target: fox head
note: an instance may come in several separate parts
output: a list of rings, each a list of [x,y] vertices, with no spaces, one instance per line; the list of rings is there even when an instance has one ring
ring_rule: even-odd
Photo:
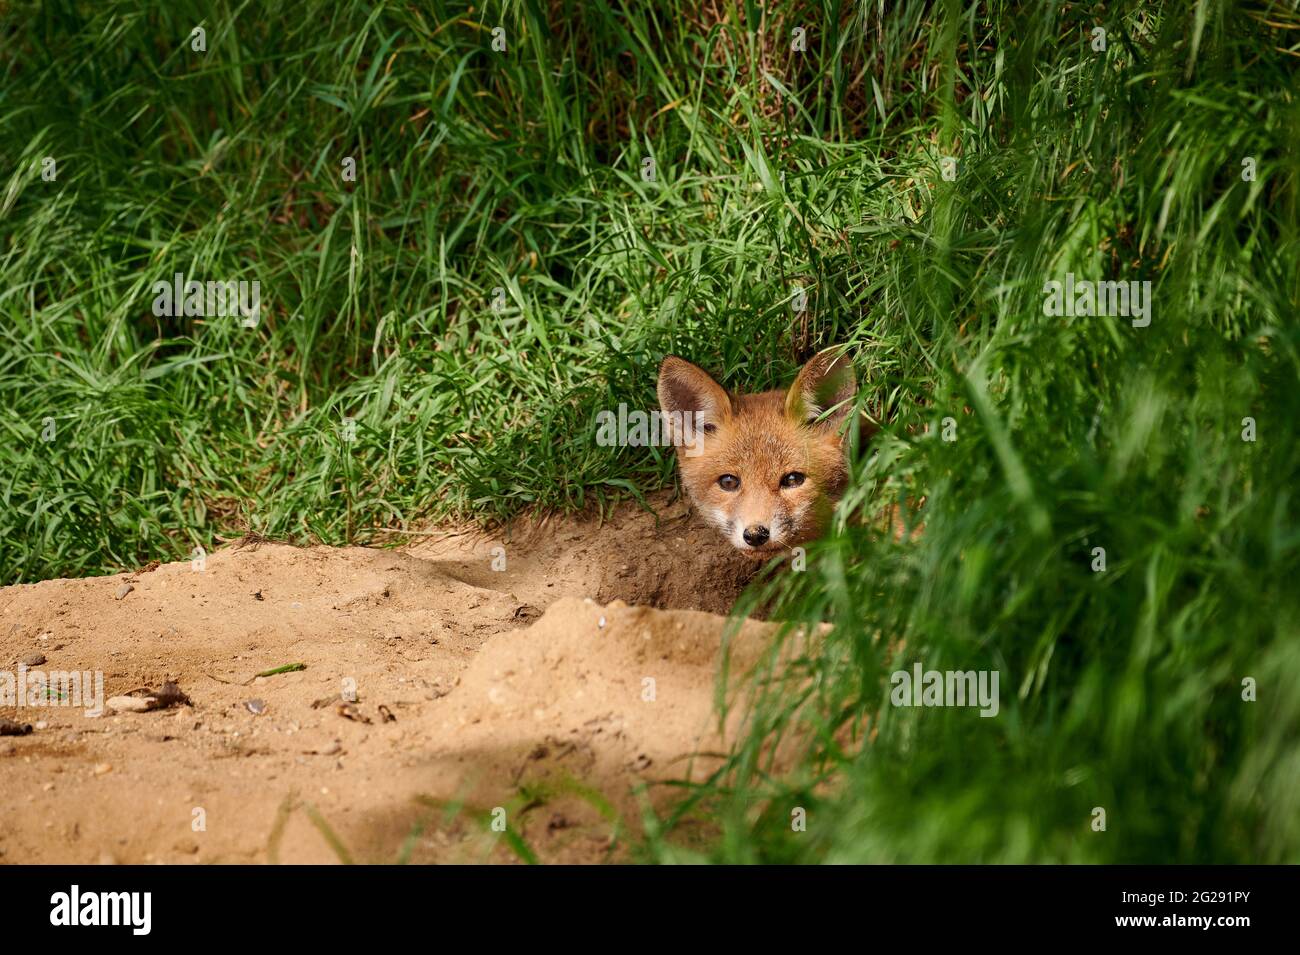
[[[741,552],[759,559],[819,536],[847,481],[846,445],[841,428],[851,409],[857,383],[849,360],[833,348],[816,355],[804,366],[788,390],[731,395],[698,366],[675,356],[667,356],[659,366],[658,397],[666,421],[695,426],[693,438],[675,438],[682,482],[697,509]]]

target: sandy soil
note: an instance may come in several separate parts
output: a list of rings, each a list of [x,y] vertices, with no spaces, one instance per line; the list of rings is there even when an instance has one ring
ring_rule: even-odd
[[[271,543],[230,545],[210,555],[201,572],[184,561],[111,577],[49,581],[0,589],[0,669],[15,673],[23,660],[39,671],[103,671],[105,697],[123,696],[175,680],[193,705],[92,717],[67,705],[0,707],[0,715],[34,727],[29,735],[0,737],[0,863],[266,862],[518,861],[520,852],[490,824],[505,822],[542,861],[593,862],[626,858],[623,826],[636,827],[646,805],[662,806],[677,791],[658,782],[702,775],[738,729],[734,714],[721,733],[713,704],[725,614],[753,569],[679,503],[655,499],[660,518],[630,506],[603,522],[562,518],[495,537],[467,533],[430,536],[403,550],[300,548]],[[770,625],[749,620],[733,641],[733,666],[742,672],[763,646]],[[296,662],[300,671],[258,677],[257,673]]]

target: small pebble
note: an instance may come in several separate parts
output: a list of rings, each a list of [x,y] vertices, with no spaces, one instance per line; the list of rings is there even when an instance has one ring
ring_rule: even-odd
[[[23,657],[20,662],[27,667],[33,667],[42,665],[47,662],[47,657],[42,653],[38,652],[34,652]]]
[[[121,600],[126,596],[134,589],[132,585],[124,583],[117,588],[115,592],[115,597],[117,600]]]
[[[245,708],[251,713],[255,715],[260,715],[264,713],[266,709],[266,703],[260,699],[251,699],[244,702]]]
[[[148,700],[141,698],[125,696],[110,697],[106,702],[108,708],[116,712],[145,712],[149,710],[150,704]]]
[[[112,772],[113,766],[108,763],[100,763],[95,766],[93,770],[94,775],[98,776],[102,776]]]

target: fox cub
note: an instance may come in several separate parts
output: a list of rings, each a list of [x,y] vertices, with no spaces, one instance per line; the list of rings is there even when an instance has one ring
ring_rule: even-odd
[[[731,395],[698,366],[675,356],[666,356],[660,365],[657,390],[665,421],[687,422],[686,430],[697,429],[693,441],[675,440],[682,483],[697,509],[742,553],[760,559],[814,538],[822,532],[847,482],[847,445],[842,426],[852,411],[857,382],[848,358],[834,348],[818,353],[803,367],[788,390]]]

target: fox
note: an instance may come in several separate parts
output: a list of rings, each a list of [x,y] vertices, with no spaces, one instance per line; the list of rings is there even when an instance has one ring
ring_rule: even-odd
[[[803,366],[788,389],[742,394],[730,394],[699,366],[674,355],[665,356],[658,369],[657,396],[666,421],[693,423],[695,431],[689,448],[684,440],[674,440],[681,483],[698,512],[742,554],[760,561],[821,536],[847,484],[849,471],[846,421],[853,415],[857,384],[852,364],[840,347],[820,351]]]

